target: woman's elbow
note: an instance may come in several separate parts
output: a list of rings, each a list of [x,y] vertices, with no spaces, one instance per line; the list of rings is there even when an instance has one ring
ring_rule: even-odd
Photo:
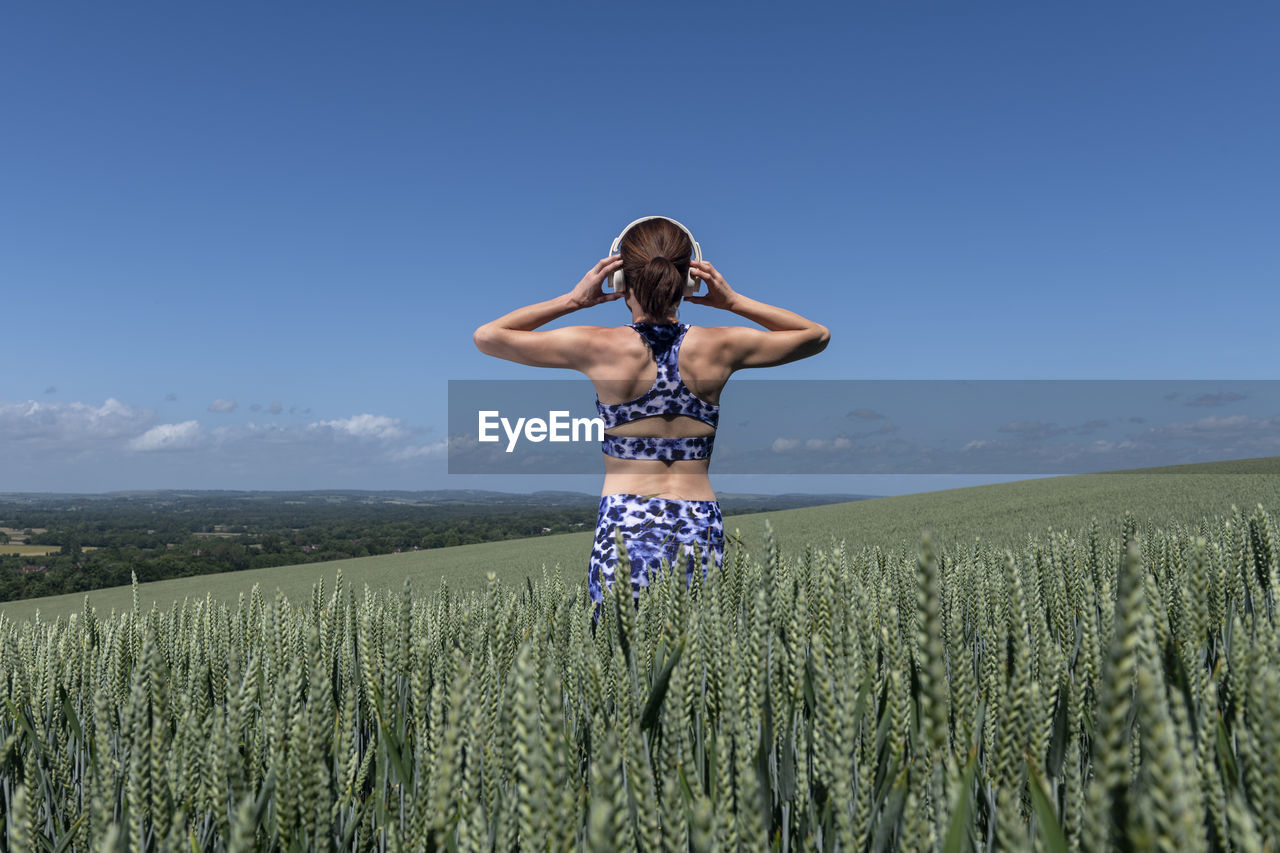
[[[492,327],[488,323],[477,328],[473,334],[473,341],[478,350],[489,355],[494,338]]]
[[[828,345],[830,338],[830,330],[825,326],[816,323],[814,338],[810,355],[822,352]]]

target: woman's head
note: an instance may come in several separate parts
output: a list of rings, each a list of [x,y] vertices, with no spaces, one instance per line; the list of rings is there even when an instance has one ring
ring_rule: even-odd
[[[653,218],[641,222],[630,229],[623,235],[620,246],[627,289],[629,293],[628,303],[632,301],[647,315],[654,318],[665,318],[674,314],[682,298],[693,252],[693,244],[686,232],[669,220],[662,218]]]

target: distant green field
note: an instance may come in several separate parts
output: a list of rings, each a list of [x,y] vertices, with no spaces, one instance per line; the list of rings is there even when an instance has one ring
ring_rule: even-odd
[[[1048,529],[1080,531],[1096,516],[1105,535],[1116,531],[1126,508],[1141,523],[1160,525],[1226,514],[1233,504],[1247,509],[1260,503],[1273,512],[1280,508],[1280,457],[1118,473],[1063,476],[727,518],[727,532],[739,530],[746,550],[759,550],[765,519],[771,522],[783,551],[798,553],[807,544],[819,549],[841,539],[852,549],[875,544],[885,549],[914,548],[922,529],[932,529],[938,542],[970,542],[978,536],[985,542],[1017,544]],[[407,577],[418,593],[436,590],[443,580],[453,590],[480,590],[491,571],[505,584],[523,584],[525,577],[552,573],[557,565],[569,585],[584,580],[592,533],[584,532],[347,560],[167,580],[139,585],[139,605],[148,610],[153,602],[165,609],[185,598],[213,597],[231,603],[258,583],[264,595],[273,597],[277,589],[293,600],[304,601],[321,578],[330,590],[340,569],[346,586],[399,589]],[[131,607],[132,590],[128,586],[0,604],[0,613],[14,621],[29,620],[38,612],[43,622],[81,610],[85,594],[100,616]]]

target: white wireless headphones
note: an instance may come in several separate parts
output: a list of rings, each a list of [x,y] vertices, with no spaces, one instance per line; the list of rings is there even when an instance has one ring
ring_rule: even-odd
[[[687,234],[693,246],[693,259],[701,262],[702,258],[700,247],[687,227],[675,220],[664,216],[647,216],[635,220],[627,225],[613,242],[610,251],[610,255],[617,254],[624,236],[637,224],[653,219],[664,219],[674,224]],[[608,278],[608,284],[611,290],[618,292],[626,290],[626,283],[623,269],[619,268]],[[701,283],[690,270],[686,278],[684,296],[697,294]]]

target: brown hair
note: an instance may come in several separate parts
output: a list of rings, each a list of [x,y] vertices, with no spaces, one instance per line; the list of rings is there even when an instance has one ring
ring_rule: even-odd
[[[672,314],[681,300],[689,270],[693,246],[689,236],[670,220],[655,218],[640,223],[626,232],[620,245],[626,285],[644,312],[653,318],[665,318]]]

